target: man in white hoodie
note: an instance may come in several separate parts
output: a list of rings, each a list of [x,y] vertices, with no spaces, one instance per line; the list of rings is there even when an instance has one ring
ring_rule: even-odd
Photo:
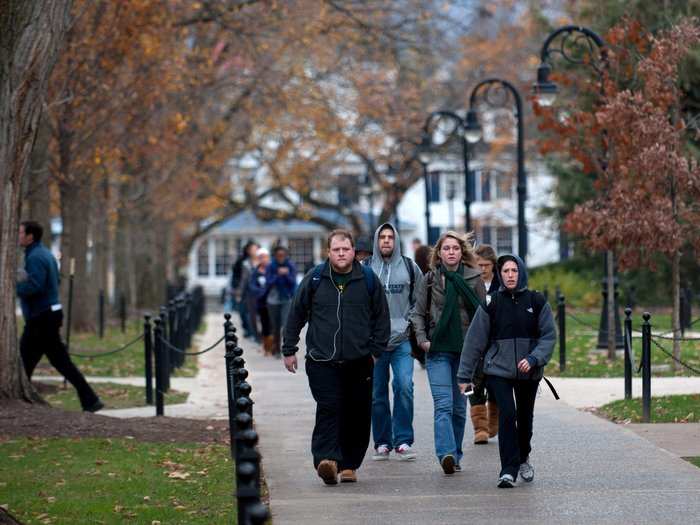
[[[397,229],[390,223],[384,223],[375,231],[373,254],[369,262],[373,270],[379,277],[385,292],[391,320],[391,334],[387,348],[375,363],[373,379],[372,428],[375,451],[373,460],[388,460],[392,449],[400,460],[413,460],[416,456],[412,449],[414,439],[413,424],[413,362],[409,338],[409,315],[415,301],[414,296],[415,290],[424,276],[418,267],[411,259],[402,256],[400,239]],[[388,388],[391,368],[393,375],[392,385],[394,402],[393,415],[390,405]]]

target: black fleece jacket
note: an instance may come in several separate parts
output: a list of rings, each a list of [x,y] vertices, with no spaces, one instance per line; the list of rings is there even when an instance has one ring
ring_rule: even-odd
[[[352,360],[371,355],[379,357],[387,346],[390,335],[390,320],[388,307],[383,287],[377,276],[372,274],[374,281],[372,298],[360,263],[354,262],[351,277],[341,294],[331,279],[331,267],[329,263],[325,266],[318,283],[312,286],[313,269],[306,274],[294,296],[286,323],[282,352],[285,357],[297,353],[301,329],[308,321],[309,325],[306,336],[306,355],[313,359],[328,361],[341,361]]]

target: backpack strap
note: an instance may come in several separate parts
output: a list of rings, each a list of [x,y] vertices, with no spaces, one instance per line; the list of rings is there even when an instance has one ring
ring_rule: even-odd
[[[375,274],[371,267],[367,265],[361,265],[364,277],[365,282],[370,299],[370,301],[373,297],[375,289]]]
[[[425,275],[427,292],[427,297],[425,315],[425,332],[427,337],[429,338],[429,332],[431,320],[431,310],[432,296],[434,280],[434,272],[431,270]]]
[[[410,285],[409,298],[410,306],[413,307],[415,303],[414,291],[415,287],[415,270],[413,262],[410,258],[406,256],[402,256],[402,258],[409,274],[410,278]]]

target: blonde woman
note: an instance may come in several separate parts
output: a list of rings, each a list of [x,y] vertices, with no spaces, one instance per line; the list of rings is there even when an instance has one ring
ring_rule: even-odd
[[[466,419],[466,397],[460,393],[456,375],[465,334],[477,309],[485,301],[486,293],[470,242],[471,234],[466,238],[453,231],[448,231],[441,236],[435,246],[431,258],[431,269],[416,290],[416,305],[411,317],[419,345],[427,354],[426,367],[434,403],[434,434],[436,455],[444,472],[449,475],[461,469],[462,448]]]

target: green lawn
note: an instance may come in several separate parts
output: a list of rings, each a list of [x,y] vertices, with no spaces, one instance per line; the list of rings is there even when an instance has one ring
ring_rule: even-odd
[[[124,351],[109,355],[99,356],[100,353],[108,352],[116,349],[138,337],[143,331],[143,324],[139,322],[131,322],[127,327],[126,333],[122,333],[118,326],[108,326],[105,330],[104,336],[101,340],[95,333],[71,333],[70,351],[74,361],[80,370],[86,375],[122,377],[131,376],[143,376],[145,363],[143,342],[139,341]],[[197,356],[187,356],[183,367],[175,371],[173,375],[185,377],[195,377],[197,370]],[[35,375],[59,375],[44,357],[37,368]],[[75,354],[88,355],[96,353],[96,357],[82,357]],[[197,350],[193,347],[190,351]]]
[[[624,361],[621,352],[616,360],[608,362],[606,350],[596,350],[597,340],[597,328],[599,321],[599,312],[584,312],[577,310],[571,312],[580,322],[567,315],[566,322],[567,343],[566,348],[566,371],[562,374],[559,370],[559,348],[558,341],[551,360],[544,373],[549,376],[576,377],[624,377]],[[681,358],[695,368],[700,369],[700,341],[688,341],[681,344]],[[651,320],[653,333],[670,329],[670,314],[653,315]],[[652,343],[652,365],[672,365],[673,361]],[[637,367],[641,357],[641,334],[633,331],[633,346]],[[674,373],[672,366],[670,370],[653,372],[653,376],[683,376],[694,375],[691,371],[684,369]],[[641,311],[633,313],[633,330],[641,330],[642,317]],[[667,351],[672,352],[672,340],[658,341]]]
[[[108,409],[128,408],[146,406],[144,387],[111,383],[92,383],[92,386],[102,401]],[[56,385],[50,385],[46,387],[41,386],[42,397],[53,406],[68,410],[81,411],[81,406],[76,391],[69,385],[65,390],[60,383]],[[189,393],[171,390],[164,396],[165,404],[174,404],[186,402]]]
[[[688,395],[678,395],[651,397],[651,423],[691,423],[700,422],[700,394],[692,394]],[[642,398],[634,398],[629,400],[620,400],[609,403],[599,408],[598,413],[616,422],[626,422],[637,423],[642,422]]]
[[[0,502],[24,524],[64,524],[68,525],[91,524],[211,524],[236,523],[233,499],[233,470],[228,447],[222,445],[141,443],[126,439],[88,439],[22,438],[0,442]]]
[[[697,466],[700,467],[700,457],[690,457],[686,458],[682,458]]]

